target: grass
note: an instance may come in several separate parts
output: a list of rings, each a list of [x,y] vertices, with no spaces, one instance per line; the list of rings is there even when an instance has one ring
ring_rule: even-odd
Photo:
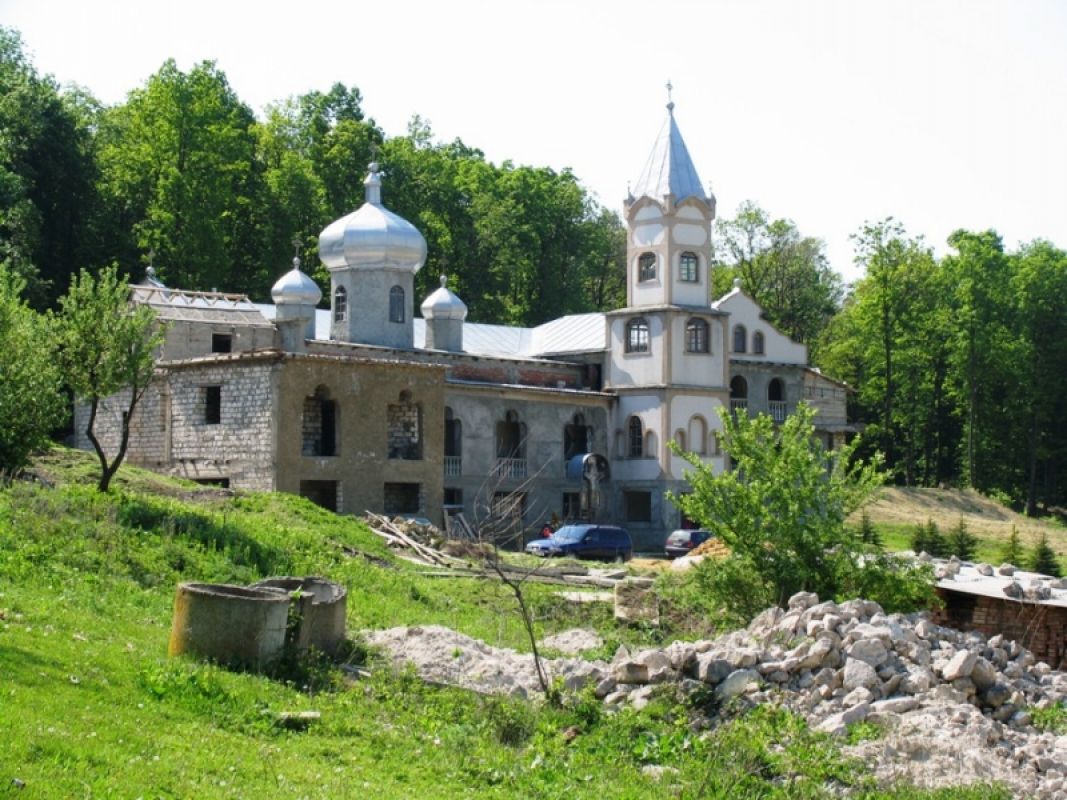
[[[930,793],[888,793],[866,786],[862,770],[840,758],[836,743],[807,729],[800,719],[767,707],[706,732],[695,727],[683,698],[660,696],[646,710],[608,714],[591,695],[572,697],[560,708],[425,685],[409,673],[395,673],[370,657],[371,678],[356,682],[332,665],[314,663],[282,680],[165,656],[175,584],[183,580],[242,583],[277,574],[321,575],[348,586],[350,631],[407,624],[444,624],[497,645],[525,649],[524,634],[510,596],[492,581],[429,578],[393,555],[361,522],[324,512],[302,499],[276,494],[232,495],[134,470],[121,470],[116,491],[99,496],[82,454],[53,451],[35,468],[55,486],[15,482],[0,493],[0,797],[308,797],[447,798],[457,797],[632,798],[702,797],[745,798],[828,797],[847,784],[861,797],[1002,797],[993,789]],[[550,586],[532,585],[526,589],[543,634],[579,625],[596,627],[612,644],[645,645],[664,633],[616,626],[604,604],[566,604]],[[303,732],[276,725],[278,711],[318,710],[322,719]],[[670,768],[659,781],[641,771],[648,765]]]

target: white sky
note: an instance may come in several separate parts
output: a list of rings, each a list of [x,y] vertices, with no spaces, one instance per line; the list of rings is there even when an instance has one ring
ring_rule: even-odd
[[[824,238],[835,270],[856,278],[849,237],[865,221],[892,215],[944,252],[946,236],[956,228],[997,229],[1009,248],[1039,236],[1067,248],[1067,3],[1060,0],[659,0],[380,0],[373,2],[189,0],[0,0],[0,24],[18,29],[39,72],[85,86],[106,103],[117,103],[172,56],[183,70],[204,59],[215,59],[240,97],[258,112],[269,102],[341,82],[361,89],[365,112],[391,135],[402,135],[414,113],[430,121],[437,139],[461,138],[493,160],[571,169],[604,204],[619,209],[629,181],[636,181],[663,120],[667,79],[673,83],[677,120],[702,179],[714,186],[721,216],[732,216],[741,200],[753,199],[775,216],[791,217],[805,234]]]

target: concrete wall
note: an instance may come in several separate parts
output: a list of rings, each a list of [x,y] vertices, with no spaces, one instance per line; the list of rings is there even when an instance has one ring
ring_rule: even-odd
[[[742,291],[736,288],[715,304],[717,308],[730,314],[727,342],[730,352],[734,354],[733,341],[735,328],[742,324],[746,330],[746,348],[744,352],[745,357],[770,362],[802,365],[806,365],[808,361],[807,347],[794,341],[774,328],[763,316],[763,310],[756,302]],[[754,354],[753,341],[755,332],[762,332],[764,339],[764,354]]]
[[[355,361],[313,356],[287,358],[279,379],[275,460],[278,490],[301,494],[301,481],[336,482],[338,512],[361,515],[366,510],[381,512],[385,509],[386,484],[418,484],[421,501],[417,512],[440,524],[443,469],[444,370],[438,367],[390,362]],[[305,399],[321,387],[336,404],[336,456],[304,456],[302,418]],[[417,407],[421,416],[421,459],[389,458],[389,408],[400,403],[401,392],[410,392],[409,404]]]

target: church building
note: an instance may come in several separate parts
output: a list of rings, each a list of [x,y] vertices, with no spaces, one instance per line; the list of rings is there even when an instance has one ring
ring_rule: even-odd
[[[659,550],[668,532],[686,523],[664,492],[685,490],[685,463],[668,448],[671,440],[719,470],[727,467],[717,445],[721,411],[769,414],[780,423],[802,400],[818,409],[817,434],[827,447],[837,446],[850,429],[845,415],[846,386],[809,366],[807,348],[776,330],[741,286],[711,301],[712,227],[716,198],[700,181],[669,104],[668,114],[643,171],[625,201],[627,240],[627,306],[612,311],[565,316],[531,328],[466,322],[467,308],[442,277],[440,287],[423,300],[415,317],[414,277],[426,259],[426,243],[418,229],[383,206],[383,176],[372,162],[365,183],[366,203],[321,231],[318,255],[331,274],[329,309],[319,309],[321,290],[295,263],[272,287],[272,303],[257,305],[244,296],[164,287],[153,275],[132,288],[133,301],[151,306],[167,329],[154,380],[131,420],[130,463],[204,482],[248,489],[292,492],[341,513],[414,514],[442,525],[445,515],[460,513],[475,524],[492,507],[505,503],[529,531],[549,520],[590,519],[628,527],[638,549]],[[115,446],[121,425],[121,404],[102,405],[96,427],[105,447]]]

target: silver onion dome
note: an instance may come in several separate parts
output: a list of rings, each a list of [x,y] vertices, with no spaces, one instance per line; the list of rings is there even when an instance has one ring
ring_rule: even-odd
[[[366,201],[359,209],[327,226],[319,236],[319,257],[330,270],[350,268],[371,268],[405,270],[414,273],[421,268],[426,258],[427,248],[425,239],[411,223],[381,205],[381,178],[378,164],[371,162],[365,183]]]
[[[293,260],[293,268],[278,279],[271,289],[271,297],[276,305],[295,305],[299,304],[316,306],[322,298],[322,293],[318,285],[306,274],[300,268],[300,258],[296,256]]]
[[[428,320],[437,319],[446,319],[465,320],[468,312],[467,307],[458,296],[447,288],[447,276],[441,275],[440,280],[441,286],[428,296],[420,306],[423,317]]]

